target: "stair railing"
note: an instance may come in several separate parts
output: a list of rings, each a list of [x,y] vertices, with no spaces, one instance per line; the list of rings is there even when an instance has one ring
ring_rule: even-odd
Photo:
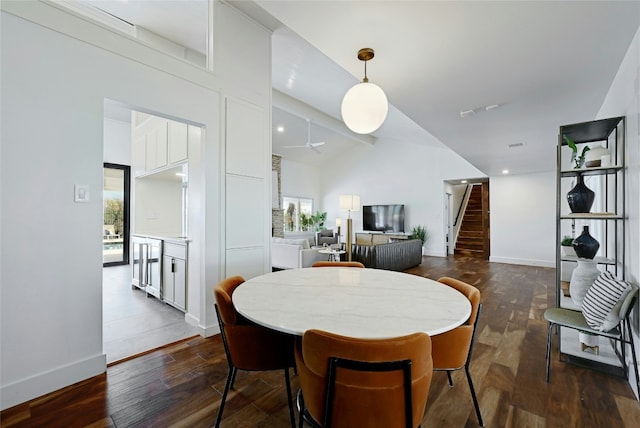
[[[468,204],[473,186],[474,185],[466,185],[465,191],[462,199],[454,222],[452,234],[453,235],[452,244],[454,249],[456,248],[460,227],[459,221],[461,220]]]

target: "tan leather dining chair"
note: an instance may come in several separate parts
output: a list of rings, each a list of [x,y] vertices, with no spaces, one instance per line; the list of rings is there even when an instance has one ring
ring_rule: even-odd
[[[432,351],[434,371],[447,371],[449,385],[454,386],[450,372],[464,368],[465,370],[478,421],[480,426],[484,425],[469,368],[478,319],[482,306],[480,302],[481,295],[479,290],[468,283],[449,277],[443,277],[437,280],[455,289],[467,297],[471,304],[471,313],[469,318],[463,325],[444,333],[432,336]]]
[[[294,366],[294,357],[293,353],[295,340],[293,336],[277,332],[255,324],[247,320],[236,311],[232,303],[232,295],[234,291],[245,280],[240,276],[233,276],[223,280],[215,287],[214,292],[216,303],[215,307],[227,359],[229,366],[229,370],[216,421],[215,427],[219,427],[221,420],[225,403],[229,390],[233,385],[237,370],[255,371],[284,370],[291,425],[295,428],[295,420],[289,373],[289,368]]]
[[[300,414],[299,428],[306,420],[311,426],[329,428],[353,427],[366,428],[382,427],[389,428],[417,428],[424,416],[432,375],[431,341],[427,333],[416,333],[402,337],[387,339],[362,339],[346,337],[318,330],[309,330],[296,343],[295,354],[301,391],[298,395]]]
[[[354,261],[317,261],[312,264],[312,267],[348,267],[365,268],[364,264],[360,262]]]

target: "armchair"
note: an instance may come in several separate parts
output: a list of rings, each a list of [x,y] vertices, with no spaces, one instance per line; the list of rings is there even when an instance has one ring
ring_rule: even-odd
[[[339,243],[339,236],[335,233],[334,233],[333,229],[323,229],[316,233],[316,243],[319,247],[325,244],[329,245]]]

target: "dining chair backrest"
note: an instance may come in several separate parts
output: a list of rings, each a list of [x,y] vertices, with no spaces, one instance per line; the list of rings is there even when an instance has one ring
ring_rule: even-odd
[[[258,371],[283,369],[284,373],[291,426],[295,428],[295,419],[293,407],[289,373],[289,368],[294,366],[293,350],[294,346],[294,337],[286,334],[271,330],[253,323],[237,313],[232,301],[232,296],[237,287],[244,283],[244,278],[240,276],[231,276],[220,281],[214,289],[215,307],[223,343],[229,366],[229,370],[215,424],[216,428],[220,426],[227,396],[235,380],[237,370]]]
[[[221,323],[220,327],[227,356],[232,364],[241,370],[270,370],[293,366],[293,351],[294,337],[265,328],[247,320],[237,312],[232,302],[232,296],[235,289],[245,281],[241,276],[232,276],[221,281],[216,287],[214,291],[216,302],[216,307]]]
[[[425,411],[432,375],[431,340],[427,333],[416,333],[402,337],[386,339],[362,339],[346,337],[318,330],[308,330],[296,347],[296,361],[305,408],[314,420],[326,427],[382,427],[389,428],[409,426],[415,427],[420,424]],[[366,368],[366,363],[397,363],[410,361],[409,375],[405,378],[407,372],[396,369],[392,371],[374,371]],[[345,360],[356,368],[336,368],[334,381],[329,383],[329,366],[331,361]],[[364,363],[365,370],[358,369],[359,363]]]
[[[464,295],[471,302],[471,313],[469,319],[463,324],[473,326],[476,320],[480,303],[481,295],[479,290],[475,287],[467,283],[457,279],[449,277],[442,277],[437,280],[455,289]]]
[[[348,267],[365,268],[364,264],[360,262],[354,261],[317,261],[312,264],[312,267]]]
[[[453,386],[452,371],[464,368],[469,386],[477,417],[480,426],[484,426],[480,408],[469,368],[479,315],[482,308],[480,291],[475,287],[465,282],[449,277],[441,277],[438,281],[451,287],[463,294],[469,301],[471,305],[471,313],[466,322],[454,329],[432,337],[432,352],[434,371],[446,371],[450,387]]]
[[[232,302],[232,295],[235,289],[245,281],[242,276],[233,276],[224,279],[218,283],[214,290],[214,295],[223,323],[230,326],[236,324],[238,316]]]

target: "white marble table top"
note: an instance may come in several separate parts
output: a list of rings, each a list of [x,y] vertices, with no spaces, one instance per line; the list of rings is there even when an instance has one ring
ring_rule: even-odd
[[[467,320],[471,312],[471,305],[467,298],[456,290],[444,284],[419,276],[386,270],[336,267],[322,267],[285,270],[269,273],[249,280],[239,286],[233,293],[232,300],[238,312],[250,320],[274,330],[296,335],[303,335],[306,330],[314,328],[352,337],[367,338],[386,338],[402,336],[418,332],[434,335],[453,329]]]

